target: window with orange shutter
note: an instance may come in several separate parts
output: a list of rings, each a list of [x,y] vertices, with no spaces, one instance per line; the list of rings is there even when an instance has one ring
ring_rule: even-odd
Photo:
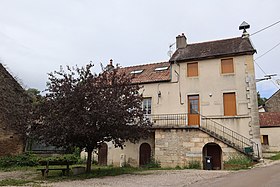
[[[198,63],[196,62],[194,63],[188,63],[187,66],[187,77],[191,77],[198,76]]]
[[[224,93],[223,95],[224,111],[224,116],[233,116],[237,115],[236,110],[236,98],[235,93]]]
[[[228,58],[230,59],[222,59],[221,62],[221,68],[222,74],[233,73],[234,73],[234,71],[233,58]]]

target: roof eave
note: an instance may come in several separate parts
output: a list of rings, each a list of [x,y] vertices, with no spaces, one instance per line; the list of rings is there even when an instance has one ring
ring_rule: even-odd
[[[162,82],[169,82],[172,80],[170,79],[166,80],[168,79],[164,80],[156,80],[150,81],[136,82],[132,82],[132,84],[148,84]]]

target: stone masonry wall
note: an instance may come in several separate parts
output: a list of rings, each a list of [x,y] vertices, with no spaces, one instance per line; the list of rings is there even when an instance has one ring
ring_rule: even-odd
[[[279,90],[265,103],[265,107],[267,111],[268,112],[280,112],[280,90]]]
[[[23,152],[24,146],[22,140],[15,134],[11,132],[5,131],[3,131],[0,127],[0,157],[10,155],[15,155],[19,154]]]
[[[203,147],[208,143],[216,143],[221,147],[222,151],[222,162],[229,159],[230,156],[242,154],[220,141],[212,137],[198,129],[158,129],[155,133],[155,159],[160,161],[162,167],[174,167],[178,166],[182,167],[187,166],[190,161],[196,160],[200,162],[203,167]]]

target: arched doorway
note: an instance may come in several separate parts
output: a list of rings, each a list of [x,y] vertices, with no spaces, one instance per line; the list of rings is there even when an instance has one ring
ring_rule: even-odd
[[[139,165],[141,166],[145,165],[149,163],[151,158],[151,148],[149,144],[147,143],[142,143],[140,147],[139,160]]]
[[[214,143],[207,143],[203,148],[203,166],[204,170],[206,168],[205,164],[205,158],[206,156],[210,156],[211,157],[212,165],[212,169],[216,170],[220,170],[221,169],[222,157],[222,152],[221,148],[218,144]]]
[[[98,164],[101,165],[106,166],[107,164],[107,163],[108,147],[106,143],[102,143],[98,149]]]

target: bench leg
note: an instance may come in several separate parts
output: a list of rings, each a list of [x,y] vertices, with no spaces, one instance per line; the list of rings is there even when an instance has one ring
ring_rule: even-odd
[[[45,170],[41,170],[42,174],[43,178],[44,176]]]

